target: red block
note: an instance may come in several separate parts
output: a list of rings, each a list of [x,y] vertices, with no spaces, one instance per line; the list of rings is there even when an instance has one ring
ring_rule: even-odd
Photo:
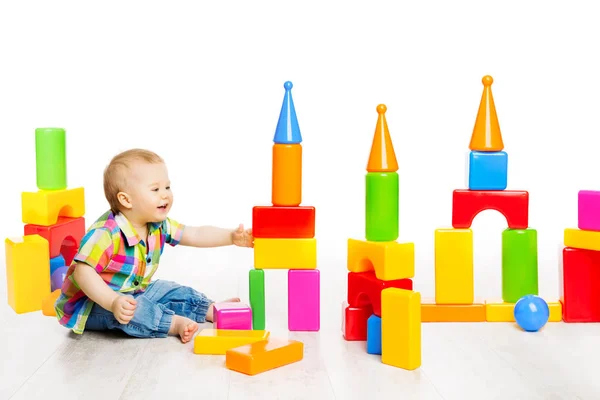
[[[559,270],[559,278],[560,300],[562,304],[563,318],[563,322],[600,322],[600,251],[596,251],[566,247],[563,249]]]
[[[457,229],[461,228],[464,229],[470,228],[473,220],[479,212],[489,209],[497,210],[505,216],[509,229],[524,229],[528,228],[528,215],[529,195],[527,191],[507,190],[498,191],[470,190],[462,189],[453,191],[452,222],[452,226]]]
[[[56,224],[49,226],[45,226],[30,224],[24,225],[24,235],[30,235],[37,234],[47,239],[49,243],[50,259],[62,254],[65,261],[65,265],[69,266],[78,250],[81,240],[85,234],[85,222],[84,217],[75,218],[63,217],[59,217]]]
[[[397,288],[413,290],[413,283],[411,279],[402,279],[385,281],[377,278],[374,271],[360,272],[361,273],[348,272],[348,296],[347,300],[350,306],[355,307],[364,307],[368,305],[372,305],[373,313],[378,316],[381,317],[381,291],[386,288]]]
[[[345,340],[350,341],[367,341],[367,319],[373,314],[372,307],[368,305],[364,307],[353,307],[344,302],[343,329],[342,329]]]
[[[252,233],[255,238],[313,238],[315,235],[315,207],[309,206],[297,206],[293,207],[275,206],[255,206],[253,209]]]

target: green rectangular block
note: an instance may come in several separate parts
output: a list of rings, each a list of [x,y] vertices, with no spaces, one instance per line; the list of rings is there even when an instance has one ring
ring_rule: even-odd
[[[502,296],[504,302],[515,303],[522,297],[526,295],[538,295],[538,266],[537,233],[536,229],[505,229],[502,234]]]
[[[373,172],[366,175],[366,208],[365,212],[366,220],[365,226],[366,230],[366,240],[371,241],[394,241],[398,239],[399,235],[399,175],[395,172]]]
[[[249,287],[250,305],[252,310],[253,330],[264,330],[266,325],[265,320],[265,299],[264,276],[264,270],[251,269],[249,272]]]
[[[43,190],[62,190],[67,188],[66,142],[66,133],[64,129],[60,128],[36,128],[35,133],[36,165],[36,181],[38,189]]]

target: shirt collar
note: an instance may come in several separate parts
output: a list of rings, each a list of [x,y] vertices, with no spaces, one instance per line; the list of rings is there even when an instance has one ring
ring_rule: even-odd
[[[128,246],[133,246],[141,242],[143,240],[139,235],[136,230],[128,219],[122,213],[118,213],[114,218],[119,228],[123,233],[126,239]],[[149,223],[148,226],[148,235],[150,235],[156,231],[160,227],[160,223]]]

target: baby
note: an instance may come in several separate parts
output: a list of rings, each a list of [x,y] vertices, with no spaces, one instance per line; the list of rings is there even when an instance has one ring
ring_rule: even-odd
[[[131,336],[149,338],[179,335],[183,343],[190,341],[198,328],[198,323],[213,321],[214,302],[195,289],[164,280],[153,280],[165,244],[204,247],[234,245],[242,247],[254,247],[251,229],[245,230],[241,224],[235,230],[205,226],[185,226],[168,217],[173,200],[167,168],[161,157],[147,150],[133,149],[116,155],[104,171],[104,191],[111,208],[90,226],[66,275],[55,309],[60,324],[81,335],[84,330],[120,330]],[[226,301],[239,301],[238,297]]]

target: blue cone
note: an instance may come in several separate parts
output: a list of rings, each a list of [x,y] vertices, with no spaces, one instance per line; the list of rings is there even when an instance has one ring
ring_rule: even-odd
[[[278,144],[297,144],[302,142],[301,134],[292,97],[291,90],[293,86],[292,82],[286,81],[284,84],[285,91],[286,90],[279,118],[273,141]]]

